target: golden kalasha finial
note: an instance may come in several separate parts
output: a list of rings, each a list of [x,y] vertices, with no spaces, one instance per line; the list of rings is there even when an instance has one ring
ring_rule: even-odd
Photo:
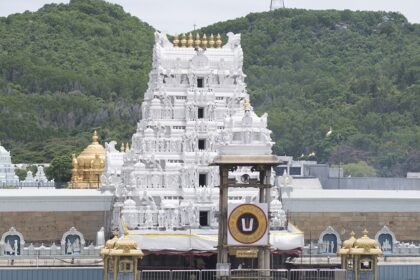
[[[182,34],[181,43],[181,47],[186,47],[187,41],[185,33]]]
[[[216,39],[216,46],[217,48],[221,48],[222,44],[221,36],[220,33],[218,33]]]
[[[97,143],[98,141],[97,131],[95,130],[93,135],[92,138],[93,143]]]
[[[199,33],[196,33],[195,47],[198,48],[200,48],[201,42]]]
[[[122,141],[120,151],[123,152],[125,151],[124,143]]]
[[[207,40],[206,34],[204,34],[203,37],[202,43],[202,47],[203,49],[207,48],[208,41]]]
[[[210,35],[209,46],[211,48],[213,48],[215,44],[214,38],[213,34]]]
[[[243,106],[245,111],[249,111],[250,110],[250,106],[249,99],[247,98],[245,98],[243,102]]]
[[[178,47],[179,43],[179,41],[178,34],[175,34],[173,42],[173,46],[176,47]]]
[[[190,33],[188,39],[188,47],[191,47],[192,49],[194,42],[192,33]]]
[[[72,157],[72,165],[73,169],[77,169],[78,166],[78,162],[75,154],[73,152]]]
[[[125,151],[128,152],[130,148],[129,145],[129,143],[127,142],[125,147]]]

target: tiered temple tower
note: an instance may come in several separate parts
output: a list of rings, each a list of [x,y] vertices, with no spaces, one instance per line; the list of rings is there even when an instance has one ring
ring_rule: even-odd
[[[227,33],[228,42],[222,46],[221,36],[192,34],[175,37],[172,44],[164,34],[156,33],[153,54],[153,64],[148,86],[142,106],[142,117],[132,138],[132,146],[124,155],[124,162],[120,176],[110,172],[102,176],[102,188],[115,191],[117,198],[114,208],[113,226],[117,226],[120,216],[124,216],[127,226],[131,229],[148,229],[217,228],[216,211],[218,206],[217,191],[214,187],[219,185],[219,169],[214,166],[209,166],[222,146],[233,143],[258,144],[249,149],[239,144],[237,148],[244,154],[251,153],[263,146],[271,153],[272,144],[265,115],[261,118],[254,113],[249,103],[249,96],[246,90],[245,75],[242,71],[243,56],[239,34]],[[240,201],[251,200],[256,194],[251,192],[246,196],[242,190],[233,198]],[[231,175],[239,180],[243,172],[239,170]],[[237,129],[243,129],[241,133],[236,133]]]

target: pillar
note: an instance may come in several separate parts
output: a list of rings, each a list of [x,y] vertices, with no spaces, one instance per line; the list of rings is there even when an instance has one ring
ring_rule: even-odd
[[[219,169],[220,178],[219,195],[219,209],[220,211],[218,221],[219,221],[218,236],[218,254],[217,263],[228,263],[227,235],[227,216],[228,194],[228,166],[220,166]]]

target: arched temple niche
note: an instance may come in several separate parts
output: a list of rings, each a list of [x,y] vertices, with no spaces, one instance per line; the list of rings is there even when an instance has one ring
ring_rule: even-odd
[[[375,239],[378,243],[382,250],[384,254],[389,254],[393,253],[395,245],[397,242],[396,238],[393,232],[385,225],[384,225],[381,230],[378,231],[375,236]]]
[[[3,234],[0,243],[0,255],[21,255],[22,250],[25,243],[23,236],[20,232],[16,231],[15,227],[11,227],[8,231]]]
[[[324,254],[336,254],[337,252],[337,247],[338,249],[341,245],[341,239],[339,233],[336,231],[330,226],[328,226],[320,235],[318,242],[319,253]]]
[[[76,228],[72,227],[71,226],[70,230],[64,233],[61,240],[61,253],[64,255],[80,255],[85,245],[85,241],[84,237],[82,233],[76,230]]]

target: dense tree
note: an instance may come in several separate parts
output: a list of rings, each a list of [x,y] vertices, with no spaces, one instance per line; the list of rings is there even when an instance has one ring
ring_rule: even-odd
[[[377,175],[375,169],[364,161],[361,161],[357,163],[351,163],[342,165],[343,171],[344,169],[344,176],[357,177],[372,177]]]
[[[54,179],[57,184],[59,185],[63,185],[63,183],[69,182],[71,178],[71,171],[72,167],[71,156],[69,155],[63,155],[57,157],[52,160],[50,165],[46,170],[46,174],[49,180]]]

